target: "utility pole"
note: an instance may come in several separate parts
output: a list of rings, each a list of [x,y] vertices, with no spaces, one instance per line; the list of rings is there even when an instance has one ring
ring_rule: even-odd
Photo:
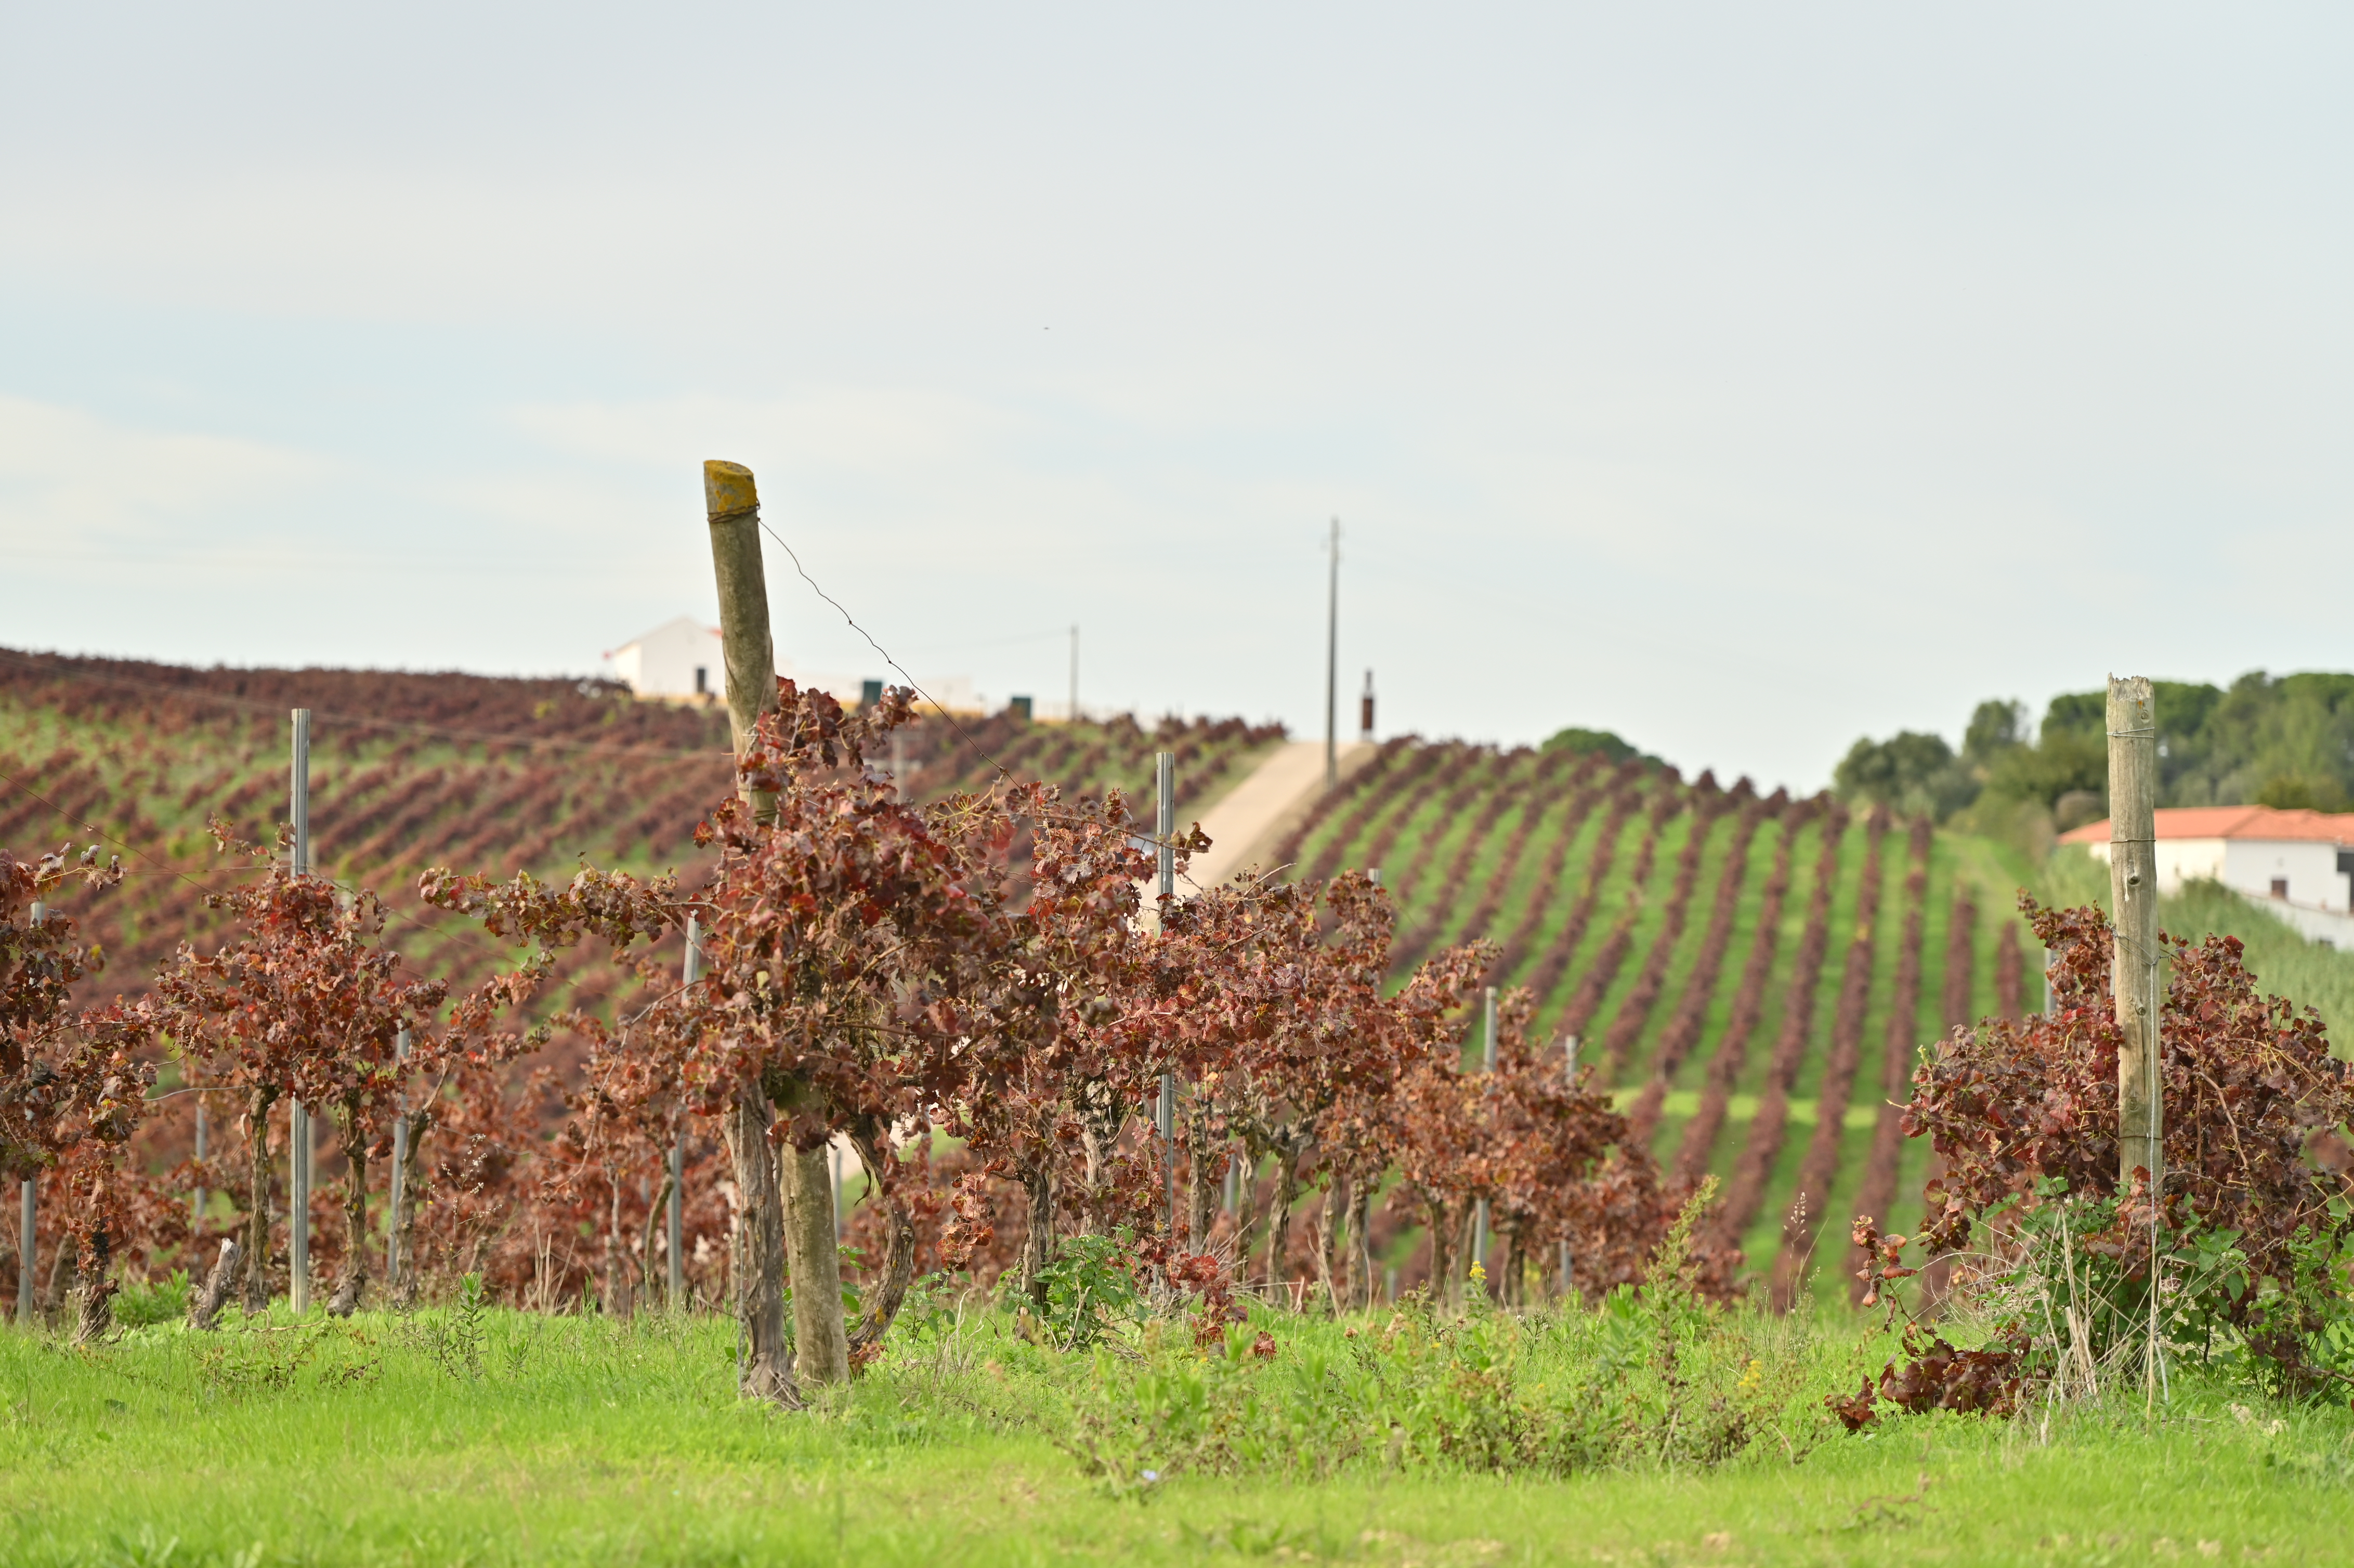
[[[18,1298],[17,1318],[20,1325],[30,1327],[34,1317],[35,1252],[37,1241],[37,1188],[35,1181],[26,1178],[20,1185]],[[45,901],[35,901],[29,908],[30,924],[36,927],[45,923],[47,909]]]
[[[298,1318],[307,1312],[310,1293],[308,1234],[311,1175],[311,1118],[307,1108],[296,1098],[290,1101],[290,1309]],[[293,732],[291,770],[290,812],[293,832],[291,874],[295,878],[308,877],[313,867],[307,808],[313,713],[306,708],[292,709]]]
[[[386,1284],[387,1292],[398,1291],[401,1260],[399,1247],[402,1205],[405,1194],[405,1170],[408,1132],[405,1090],[395,1096],[391,1161],[388,1186],[386,1255]],[[396,1043],[396,1062],[405,1062],[411,1046],[409,1032],[405,1026],[397,1033]]]
[[[670,1187],[666,1218],[666,1276],[667,1299],[672,1311],[681,1310],[684,1298],[683,1241],[684,1130],[675,1136],[668,1155]],[[686,987],[693,987],[701,978],[700,930],[698,916],[688,915],[682,980]]]
[[[1156,823],[1159,883],[1158,924],[1163,920],[1174,899],[1174,753],[1156,752]],[[1164,1193],[1170,1234],[1174,1234],[1175,1205],[1174,1172],[1176,1155],[1173,1134],[1175,1111],[1175,1080],[1173,1073],[1165,1072],[1161,1075],[1157,1118],[1164,1159]]]
[[[1329,551],[1326,787],[1329,790],[1337,785],[1337,593],[1339,523],[1336,516],[1331,523]]]
[[[1075,725],[1080,721],[1078,694],[1079,647],[1079,627],[1075,623],[1070,627],[1068,722]]]
[[[1573,1248],[1565,1234],[1559,1245],[1559,1268],[1563,1298],[1565,1302],[1574,1299]],[[1576,1082],[1579,1039],[1575,1033],[1565,1035],[1565,1054],[1564,1085],[1574,1093]]]
[[[2129,1187],[2137,1167],[2147,1172],[2153,1198],[2162,1184],[2162,1082],[2159,1072],[2163,956],[2158,944],[2157,872],[2154,816],[2158,778],[2157,734],[2151,683],[2147,677],[2110,677],[2106,703],[2111,836],[2110,865],[2115,927],[2112,974],[2115,1021],[2124,1038],[2117,1063],[2120,1121],[2119,1190]]]
[[[1497,989],[1491,985],[1482,989],[1482,1069],[1491,1075],[1495,1069],[1497,1055]],[[1481,1197],[1476,1201],[1474,1239],[1471,1262],[1484,1269],[1490,1245],[1490,1207],[1487,1198]]]

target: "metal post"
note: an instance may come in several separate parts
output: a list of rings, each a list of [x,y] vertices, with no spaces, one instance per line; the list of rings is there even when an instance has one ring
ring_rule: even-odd
[[[1328,603],[1328,634],[1326,786],[1329,790],[1337,784],[1337,579],[1339,524],[1336,516],[1331,524]]]
[[[19,1252],[17,1318],[21,1325],[29,1326],[33,1320],[34,1302],[37,1192],[33,1180],[24,1180],[20,1185]]]
[[[1068,722],[1075,725],[1079,721],[1080,715],[1078,698],[1079,643],[1079,627],[1075,623],[1070,629],[1069,694]]]
[[[191,1196],[191,1248],[199,1241],[206,1195],[200,1172]],[[200,1095],[196,1107],[195,1146],[195,1159],[200,1168],[207,1156],[207,1132],[206,1107]]]
[[[673,1310],[681,1309],[684,1300],[683,1215],[684,1133],[674,1137],[669,1154],[670,1190],[666,1217],[667,1267],[666,1272],[667,1299]],[[690,987],[701,979],[700,920],[690,913],[686,926],[683,980]]]
[[[1156,752],[1156,823],[1160,906],[1163,919],[1174,897],[1174,753]],[[1165,1072],[1161,1075],[1157,1121],[1162,1143],[1164,1172],[1164,1196],[1169,1231],[1173,1234],[1175,1228],[1174,1177],[1176,1156],[1174,1142],[1175,1080],[1173,1073]]]
[[[1482,1070],[1490,1075],[1495,1071],[1497,1050],[1497,991],[1494,986],[1483,988],[1482,1005]],[[1482,1197],[1476,1201],[1474,1238],[1470,1260],[1485,1270],[1490,1245],[1490,1209],[1488,1200]]]
[[[1574,1298],[1573,1249],[1565,1234],[1559,1245],[1559,1266],[1562,1293],[1564,1301]],[[1574,1092],[1577,1075],[1578,1035],[1572,1033],[1565,1036],[1565,1086]]]
[[[398,1287],[401,1262],[399,1248],[402,1207],[405,1196],[405,1170],[408,1128],[406,1117],[406,1097],[404,1092],[395,1095],[392,1144],[387,1221],[386,1279],[387,1290]],[[410,1050],[410,1031],[402,1027],[396,1035],[396,1059],[404,1063]]]
[[[295,876],[306,876],[312,870],[308,807],[308,782],[312,734],[312,711],[304,707],[292,710],[293,728],[290,795],[290,817],[294,837],[291,872]]]
[[[306,1313],[309,1302],[308,1239],[311,1135],[309,1112],[299,1101],[290,1101],[290,1307],[297,1316]],[[306,877],[312,870],[308,807],[308,788],[313,713],[307,708],[292,709],[292,729],[290,789],[290,817],[293,837],[290,872],[295,877]]]

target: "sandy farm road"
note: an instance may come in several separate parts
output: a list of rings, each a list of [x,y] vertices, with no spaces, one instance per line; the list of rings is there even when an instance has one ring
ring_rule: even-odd
[[[1186,879],[1193,888],[1210,888],[1255,865],[1264,871],[1278,842],[1308,814],[1323,789],[1325,745],[1321,740],[1291,742],[1277,747],[1251,774],[1217,800],[1198,821],[1214,846],[1193,861]],[[1339,747],[1338,767],[1344,779],[1376,752],[1373,744],[1346,743]],[[1181,818],[1180,831],[1193,825]]]

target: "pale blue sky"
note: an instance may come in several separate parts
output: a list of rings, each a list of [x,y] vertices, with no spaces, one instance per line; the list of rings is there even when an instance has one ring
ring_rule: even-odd
[[[2349,445],[2354,16],[2327,6],[928,6],[263,5],[232,3],[0,11],[0,643],[179,659],[583,672],[628,634],[712,604],[696,467],[706,455],[746,461],[812,572],[917,667],[971,673],[991,695],[1063,689],[1062,624],[1082,623],[1088,703],[1278,716],[1320,732],[1324,519],[1344,520],[1343,690],[1376,668],[1386,729],[1527,740],[1568,722],[1610,726],[1684,765],[1812,788],[1860,731],[1959,726],[1976,699],[2092,686],[2110,669],[2221,681],[2246,668],[2354,668],[2354,445]],[[822,669],[872,664],[819,602],[771,567],[782,648]]]

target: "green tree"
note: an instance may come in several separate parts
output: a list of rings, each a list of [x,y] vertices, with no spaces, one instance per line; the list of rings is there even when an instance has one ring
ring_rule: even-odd
[[[1978,797],[1979,782],[1942,736],[1905,730],[1885,741],[1859,738],[1834,771],[1834,790],[1842,801],[1872,801],[1910,815],[1928,814],[1941,822]]]

